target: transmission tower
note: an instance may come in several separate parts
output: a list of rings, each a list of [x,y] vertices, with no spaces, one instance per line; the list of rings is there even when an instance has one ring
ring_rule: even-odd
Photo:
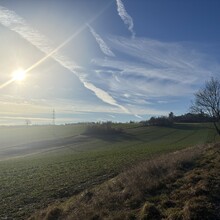
[[[55,125],[55,118],[56,120],[55,111],[53,108],[52,120],[53,118],[53,125]]]

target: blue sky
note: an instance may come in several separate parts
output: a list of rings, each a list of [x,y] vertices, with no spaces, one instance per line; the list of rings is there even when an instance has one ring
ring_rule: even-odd
[[[56,123],[66,123],[92,121],[133,121],[145,120],[152,116],[168,115],[171,110],[177,115],[186,113],[189,109],[193,95],[210,77],[219,75],[219,67],[220,31],[219,27],[220,15],[219,11],[220,5],[219,0],[177,0],[62,0],[37,0],[0,0],[0,82],[1,86],[0,101],[0,124],[24,124],[25,119],[30,119],[33,124],[43,124],[52,122],[52,110],[56,110]],[[13,71],[20,68],[27,70],[25,80],[19,82],[11,80]]]

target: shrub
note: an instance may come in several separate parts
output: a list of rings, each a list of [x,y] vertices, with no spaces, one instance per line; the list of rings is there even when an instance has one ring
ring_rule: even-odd
[[[162,116],[164,117],[156,117],[158,118],[154,117],[151,117],[149,121],[148,122],[149,125],[154,126],[169,126],[173,125],[173,120],[172,120],[169,118]]]
[[[107,122],[105,123],[101,123],[103,124],[98,123],[94,124],[89,124],[86,129],[85,134],[96,135],[105,135],[112,134],[110,135],[115,134],[122,133],[122,129],[120,128],[115,128],[112,126],[112,122]]]

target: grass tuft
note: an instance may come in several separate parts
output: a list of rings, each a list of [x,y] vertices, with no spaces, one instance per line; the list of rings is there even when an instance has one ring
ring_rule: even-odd
[[[203,196],[198,196],[200,197],[194,197],[188,201],[186,203],[183,209],[183,219],[186,220],[190,220],[192,219],[197,220],[201,220],[201,219],[205,220],[218,219],[214,212],[214,208],[212,204],[209,201],[208,203],[208,198]]]
[[[145,203],[142,208],[140,212],[140,220],[160,220],[162,217],[160,212],[154,205],[149,203]]]

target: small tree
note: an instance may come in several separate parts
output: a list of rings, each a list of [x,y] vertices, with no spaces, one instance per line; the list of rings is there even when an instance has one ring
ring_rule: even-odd
[[[195,99],[193,103],[191,109],[194,111],[192,112],[201,113],[206,113],[211,117],[213,118],[213,121],[215,128],[219,135],[220,135],[220,80],[212,77],[210,80],[205,83],[204,87],[200,89],[196,94],[195,92]]]
[[[168,117],[169,117],[170,120],[173,120],[174,118],[174,113],[172,112],[170,112]]]

